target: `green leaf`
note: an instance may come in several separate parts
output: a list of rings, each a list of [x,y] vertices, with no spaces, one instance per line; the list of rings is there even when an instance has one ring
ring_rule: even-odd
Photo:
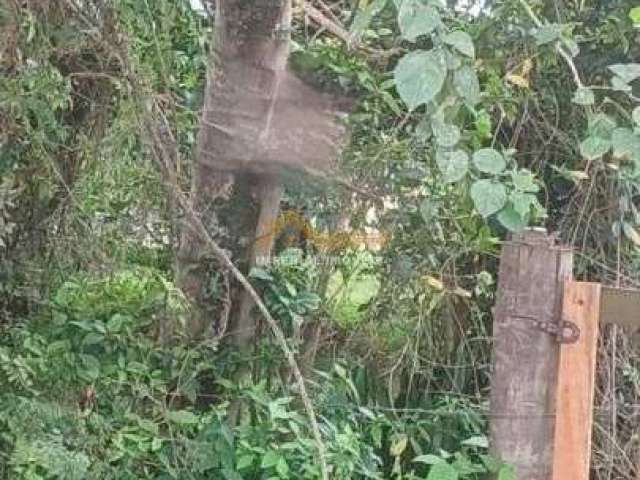
[[[276,471],[280,476],[282,478],[287,478],[287,474],[289,473],[289,467],[285,459],[282,456],[276,466]]]
[[[84,346],[88,346],[100,344],[104,342],[104,335],[99,333],[94,332],[90,332],[84,337],[82,342]]]
[[[637,126],[640,126],[640,107],[636,107],[633,111],[632,114],[632,118],[634,122]]]
[[[530,192],[535,193],[539,191],[539,186],[535,182],[535,177],[530,171],[525,169],[520,170],[512,173],[512,181],[516,190],[524,192]]]
[[[610,139],[613,131],[617,126],[614,120],[605,114],[599,113],[600,114],[593,115],[589,117],[588,125],[588,129],[590,136],[599,137],[605,139]]]
[[[573,98],[573,103],[586,106],[595,104],[595,96],[593,92],[590,88],[584,87],[579,87],[575,92]]]
[[[163,439],[155,437],[157,438],[153,438],[151,445],[151,450],[152,452],[156,452],[161,449],[162,445],[162,440]]]
[[[267,469],[276,466],[280,461],[281,457],[280,453],[274,450],[269,450],[263,457],[261,463],[261,469]]]
[[[514,210],[524,219],[528,218],[531,211],[531,207],[537,203],[537,199],[535,195],[528,193],[519,192],[515,191],[517,192],[512,192],[509,198]]]
[[[618,128],[613,131],[612,137],[613,155],[619,159],[630,159],[639,154],[640,154],[640,137],[634,133],[631,129],[625,128]]]
[[[452,151],[436,151],[436,163],[442,175],[445,182],[450,183],[456,182],[462,179],[468,171],[469,165],[469,158],[466,152],[462,150],[456,150]]]
[[[173,411],[169,411],[165,414],[168,421],[181,425],[193,425],[199,423],[199,418],[193,413],[189,411],[185,410],[177,410]]]
[[[539,46],[553,42],[560,39],[565,26],[560,24],[554,23],[550,23],[552,24],[547,24],[535,29],[534,29],[532,33],[536,40],[537,45]]]
[[[398,94],[411,110],[434,99],[437,94],[441,91],[446,77],[446,68],[440,55],[433,51],[416,51],[408,54],[401,58],[394,71],[394,77]]]
[[[437,144],[442,147],[453,147],[459,142],[461,135],[460,129],[456,125],[447,124],[441,121],[434,120],[432,124],[432,128]]]
[[[374,17],[385,7],[387,0],[375,0],[367,4],[356,12],[354,19],[349,30],[352,37],[358,37],[368,29]]]
[[[498,220],[504,227],[513,232],[519,232],[526,228],[527,224],[525,220],[514,208],[510,207],[506,207],[498,213],[497,218]]]
[[[627,64],[615,64],[608,67],[610,71],[620,78],[626,83],[629,83],[636,79],[640,76],[640,64],[636,63],[629,63]]]
[[[500,183],[485,179],[481,179],[474,182],[471,187],[470,194],[476,209],[483,217],[487,217],[501,210],[504,206],[507,200],[506,188]]]
[[[422,0],[404,0],[399,8],[398,17],[398,21],[403,38],[411,42],[415,41],[418,36],[430,34],[441,24],[441,20],[439,12],[433,6],[425,4]]]
[[[461,67],[462,63],[461,57],[457,54],[447,49],[443,50],[446,65],[448,70],[455,70]]]
[[[423,454],[425,455],[420,455],[414,458],[412,462],[422,463],[430,465],[434,465],[440,463],[444,463],[445,461],[441,457],[431,454]]]
[[[91,381],[95,380],[99,377],[100,373],[100,363],[97,358],[92,355],[86,354],[80,354],[81,361],[82,363],[82,367],[79,372],[82,377]]]
[[[265,281],[273,281],[273,278],[270,273],[266,270],[262,268],[258,267],[253,267],[250,272],[249,277],[252,278]]]
[[[475,71],[471,66],[465,65],[454,72],[453,84],[456,91],[460,96],[473,106],[475,106],[480,100],[481,93],[479,80]]]
[[[632,90],[631,86],[627,83],[621,78],[617,76],[613,76],[610,81],[612,89],[616,91],[626,92],[630,92]]]
[[[127,317],[121,314],[114,314],[109,320],[106,325],[107,331],[111,333],[117,333],[121,330],[123,325],[128,321]]]
[[[471,58],[475,58],[475,51],[473,41],[469,34],[463,31],[458,30],[450,33],[443,37],[443,41],[447,44],[453,47],[462,54],[467,56]]]
[[[482,172],[492,174],[498,174],[504,171],[506,167],[506,162],[503,155],[493,148],[484,148],[477,151],[473,154],[473,162],[477,169]]]
[[[458,480],[459,477],[457,472],[450,464],[444,463],[438,463],[432,466],[425,480]]]
[[[580,147],[580,151],[582,156],[589,160],[594,160],[603,156],[610,150],[611,146],[611,141],[595,136],[590,136],[581,142]]]
[[[481,448],[488,448],[489,446],[488,438],[483,435],[477,435],[479,436],[474,436],[461,442],[461,444],[465,446],[469,446]]]
[[[491,138],[491,131],[492,127],[491,116],[485,109],[479,111],[474,122],[474,125],[476,132],[480,138]]]
[[[628,15],[630,19],[635,23],[633,24],[640,24],[640,6],[636,7],[635,7],[630,10]]]

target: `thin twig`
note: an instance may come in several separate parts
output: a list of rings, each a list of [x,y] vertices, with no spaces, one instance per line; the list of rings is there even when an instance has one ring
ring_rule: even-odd
[[[580,74],[570,54],[565,50],[560,41],[555,42],[555,49],[563,58],[571,70],[574,80],[578,88],[584,88],[584,84],[581,79]],[[518,0],[521,5],[527,14],[538,28],[542,27],[543,23],[525,0]]]

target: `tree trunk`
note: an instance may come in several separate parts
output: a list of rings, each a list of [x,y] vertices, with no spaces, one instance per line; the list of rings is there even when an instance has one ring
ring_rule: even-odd
[[[261,125],[261,133],[254,141],[258,143],[267,137],[272,121],[277,92],[287,64],[291,7],[290,0],[218,0],[216,10],[215,46],[206,87],[205,98],[196,147],[196,157],[192,172],[191,200],[194,210],[200,214],[214,236],[220,236],[221,228],[213,205],[216,199],[228,199],[236,177],[243,166],[238,164],[242,159],[229,152],[243,151],[242,144],[235,149],[220,148],[233,142],[237,126],[244,117],[252,124]],[[211,317],[214,313],[207,292],[211,267],[203,256],[204,246],[201,239],[185,225],[182,230],[177,256],[177,282],[193,306],[187,327],[191,336],[198,337],[209,327],[223,333]],[[269,198],[270,206],[262,210],[272,212],[274,224],[281,188],[272,176],[267,179],[257,178],[258,198]],[[236,326],[246,329],[251,307],[250,300],[240,292],[241,300]],[[239,222],[247,224],[245,230],[251,232],[254,223],[243,214]],[[236,337],[239,346],[248,344],[245,334]],[[266,238],[260,241],[270,252],[272,239]],[[272,222],[264,216],[261,212],[260,217],[263,222]],[[247,259],[249,267],[255,263],[255,259]],[[250,204],[250,198],[239,200]],[[255,238],[248,238],[251,245]],[[249,252],[256,253],[252,247]]]

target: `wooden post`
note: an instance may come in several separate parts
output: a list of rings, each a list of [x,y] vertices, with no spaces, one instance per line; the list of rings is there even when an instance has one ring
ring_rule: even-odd
[[[580,337],[577,343],[563,346],[561,350],[556,401],[556,417],[553,480],[589,480],[591,446],[598,332],[599,328],[601,293],[601,284],[589,283],[567,282],[564,289],[563,318],[576,324],[580,329]]]
[[[490,432],[492,451],[498,458],[514,466],[518,480],[549,480],[552,474],[553,454],[555,395],[560,346],[556,337],[542,330],[540,326],[558,324],[561,316],[563,282],[571,278],[573,259],[571,251],[557,246],[555,240],[543,230],[534,228],[516,236],[502,248],[496,309],[494,313],[493,332],[494,340],[490,411],[491,417]]]

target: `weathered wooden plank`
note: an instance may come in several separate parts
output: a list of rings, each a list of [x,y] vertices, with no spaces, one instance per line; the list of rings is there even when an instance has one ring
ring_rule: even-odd
[[[560,357],[556,403],[556,417],[553,480],[585,480],[589,479],[596,365],[597,347],[600,314],[601,286],[595,283],[567,282],[564,287],[563,318],[574,323],[580,328],[581,334],[577,343],[562,346]]]
[[[550,480],[552,471],[553,456],[554,416],[555,391],[560,347],[555,337],[536,328],[532,320],[560,322],[562,291],[564,281],[571,278],[573,259],[571,251],[557,247],[554,239],[543,230],[527,230],[503,246],[499,273],[498,294],[493,325],[494,344],[491,389],[491,420],[490,431],[492,450],[495,455],[514,466],[518,480]]]

